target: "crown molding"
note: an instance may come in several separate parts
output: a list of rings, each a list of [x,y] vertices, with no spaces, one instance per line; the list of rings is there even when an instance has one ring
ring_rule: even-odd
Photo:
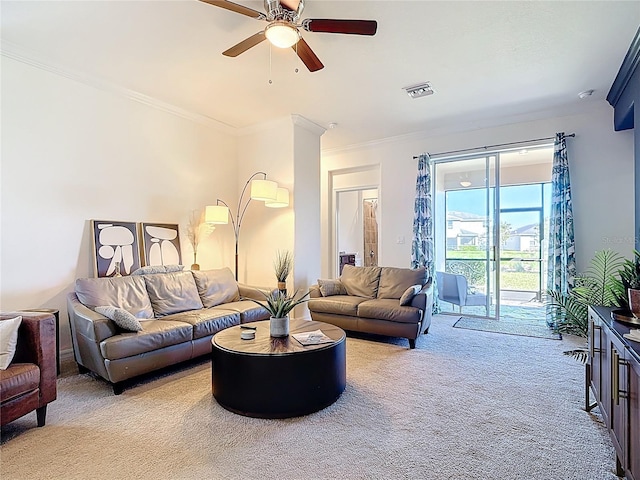
[[[243,136],[250,135],[262,132],[280,128],[290,125],[290,120],[288,116],[282,116],[266,121],[246,126],[247,127],[241,127],[237,129],[237,136]]]
[[[97,89],[111,93],[156,109],[215,129],[223,133],[235,136],[239,133],[237,128],[208,116],[190,111],[130,89],[118,85],[98,77],[94,76],[52,63],[35,53],[8,41],[2,40],[0,47],[0,55],[5,57],[72,80]]]
[[[612,107],[616,107],[620,98],[627,87],[633,75],[640,64],[640,29],[639,27],[626,54],[621,66],[611,87],[606,99]]]
[[[323,135],[326,131],[325,128],[309,120],[301,115],[297,114],[292,114],[291,117],[293,124],[301,127],[319,136]]]
[[[550,109],[516,115],[505,116],[499,119],[487,120],[470,119],[466,121],[461,121],[454,118],[443,121],[441,126],[417,131],[401,135],[393,136],[343,146],[321,149],[321,156],[332,156],[370,149],[378,148],[385,145],[402,144],[413,142],[424,142],[435,138],[466,134],[473,131],[499,128],[515,124],[536,122],[551,118],[561,118],[592,114],[597,112],[610,111],[610,108],[603,99],[596,102],[580,103],[573,105],[566,105],[561,108]]]

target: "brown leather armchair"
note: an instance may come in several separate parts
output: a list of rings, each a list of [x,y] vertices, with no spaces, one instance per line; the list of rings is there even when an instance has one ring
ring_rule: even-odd
[[[0,313],[0,321],[22,315],[22,320],[18,333],[18,338],[15,356],[6,370],[0,370],[0,424],[4,425],[36,409],[37,423],[38,427],[45,426],[47,404],[56,399],[57,392],[56,383],[57,378],[56,361],[56,329],[55,318],[53,314],[29,312]]]

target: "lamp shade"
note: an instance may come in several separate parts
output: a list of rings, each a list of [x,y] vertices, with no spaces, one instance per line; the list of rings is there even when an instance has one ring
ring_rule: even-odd
[[[207,206],[205,210],[205,223],[212,224],[228,224],[229,220],[229,210],[226,206],[220,205],[216,205],[212,206]]]
[[[277,189],[278,187],[276,182],[270,181],[265,179],[261,180],[256,179],[251,181],[251,199],[255,200],[268,201],[275,201],[277,196]]]
[[[289,206],[289,193],[288,189],[279,187],[277,190],[277,196],[276,200],[265,201],[265,206],[272,208],[281,208]]]
[[[271,44],[279,48],[288,48],[294,45],[299,41],[300,36],[296,27],[288,22],[278,20],[271,23],[267,26],[264,32],[266,37]]]

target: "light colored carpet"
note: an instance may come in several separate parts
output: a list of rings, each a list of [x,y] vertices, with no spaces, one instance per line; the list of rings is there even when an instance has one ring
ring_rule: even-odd
[[[552,332],[543,320],[538,321],[533,320],[502,318],[498,320],[470,317],[461,317],[454,325],[454,327],[475,330],[513,335],[527,336],[557,340],[560,340],[560,335]]]
[[[12,423],[3,430],[0,472],[1,479],[478,479],[614,480],[614,452],[600,416],[583,412],[583,366],[561,352],[583,343],[581,339],[566,338],[561,342],[452,328],[455,318],[436,315],[429,334],[418,339],[416,350],[408,350],[406,340],[347,338],[347,389],[337,402],[323,411],[304,417],[282,420],[267,420],[242,417],[222,409],[211,396],[211,366],[205,361],[133,387],[116,397],[109,386],[84,374],[60,379],[58,398],[50,407],[45,428],[35,428],[35,413]]]

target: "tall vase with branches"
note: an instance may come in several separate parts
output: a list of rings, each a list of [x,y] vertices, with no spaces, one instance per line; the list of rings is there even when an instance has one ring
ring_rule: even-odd
[[[197,262],[197,253],[199,244],[203,237],[211,233],[215,228],[215,227],[204,222],[204,213],[197,210],[193,210],[190,215],[187,225],[187,237],[193,249],[193,263],[191,266],[191,270],[199,270],[200,266]]]

